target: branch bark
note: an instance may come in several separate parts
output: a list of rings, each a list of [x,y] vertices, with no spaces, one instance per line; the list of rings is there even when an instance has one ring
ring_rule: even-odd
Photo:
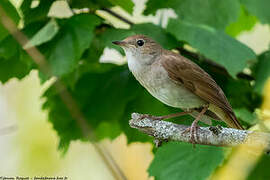
[[[258,148],[263,148],[266,152],[270,152],[270,134],[268,133],[258,132],[245,130],[241,130],[229,128],[225,128],[220,126],[212,127],[200,127],[197,132],[198,132],[196,140],[196,144],[208,145],[217,146],[226,146],[231,147],[236,146],[242,144],[246,144],[246,145]],[[142,114],[132,113],[132,118],[129,122],[130,126],[137,129],[142,132],[154,137],[157,141],[173,141],[190,142],[190,132],[184,132],[189,126],[177,124],[171,122],[159,120],[154,120],[148,117],[146,119]]]

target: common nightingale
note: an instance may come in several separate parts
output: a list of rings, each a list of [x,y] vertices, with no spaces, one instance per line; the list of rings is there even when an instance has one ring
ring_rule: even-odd
[[[243,129],[236,117],[225,95],[222,90],[212,78],[212,77],[196,64],[180,54],[162,48],[160,44],[145,35],[133,35],[121,41],[114,41],[113,43],[120,46],[124,49],[127,59],[129,69],[142,86],[146,88],[150,94],[166,105],[182,109],[184,112],[157,117],[154,118],[158,119],[162,119],[174,117],[186,114],[190,114],[196,118],[187,130],[191,132],[191,141],[195,143],[195,136],[197,132],[197,122],[204,119],[209,120],[210,118],[223,121],[230,127],[239,129]]]

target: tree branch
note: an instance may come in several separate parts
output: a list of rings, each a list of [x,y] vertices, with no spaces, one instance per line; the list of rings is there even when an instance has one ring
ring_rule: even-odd
[[[242,144],[246,144],[246,145],[258,148],[264,148],[268,153],[270,150],[270,133],[257,132],[245,130],[241,130],[229,128],[225,128],[220,126],[212,127],[200,127],[197,132],[198,132],[196,140],[196,144],[210,145],[215,146],[227,146],[231,147],[236,146]],[[156,120],[149,118],[144,118],[143,114],[132,113],[132,118],[129,122],[130,126],[137,129],[142,132],[154,137],[156,139],[160,141],[173,141],[190,142],[190,132],[184,132],[189,126],[177,124],[171,122]]]

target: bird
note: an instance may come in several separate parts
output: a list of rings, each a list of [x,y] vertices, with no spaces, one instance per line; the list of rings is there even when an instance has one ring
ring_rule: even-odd
[[[112,43],[119,46],[124,50],[127,60],[128,67],[135,78],[151,95],[166,105],[184,110],[182,112],[161,116],[151,116],[152,118],[160,120],[179,116],[189,114],[195,117],[195,118],[190,127],[185,130],[190,133],[190,142],[195,143],[198,126],[197,123],[204,120],[209,122],[209,118],[216,120],[224,121],[230,128],[243,129],[224,93],[220,87],[209,74],[198,65],[192,61],[178,53],[163,48],[161,45],[151,38],[141,34],[137,34],[128,37],[123,40],[117,41],[113,41]]]

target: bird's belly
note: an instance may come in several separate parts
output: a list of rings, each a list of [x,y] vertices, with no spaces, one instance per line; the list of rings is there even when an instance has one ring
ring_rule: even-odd
[[[138,74],[134,74],[137,80],[148,90],[150,94],[165,104],[174,107],[184,109],[194,108],[203,106],[206,102],[196,95],[184,87],[180,84],[177,84],[171,80],[165,71],[157,72],[152,72],[151,70],[143,74],[145,75]]]
[[[168,83],[169,82],[164,82],[154,87],[150,85],[151,86],[145,86],[145,87],[150,93],[152,95],[159,100],[165,104],[169,105],[170,106],[185,109],[194,108],[203,106],[205,103],[202,99],[192,93],[184,87],[177,85],[172,82]]]

